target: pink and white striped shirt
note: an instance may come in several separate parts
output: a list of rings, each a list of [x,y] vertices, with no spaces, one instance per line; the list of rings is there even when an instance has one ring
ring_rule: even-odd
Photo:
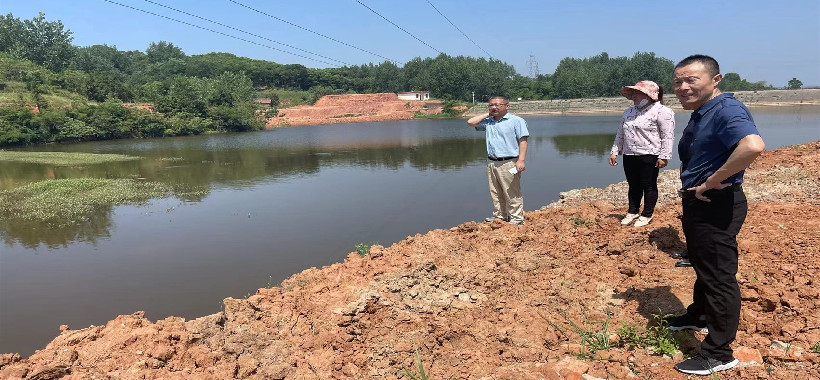
[[[663,105],[658,101],[642,110],[638,110],[635,106],[630,107],[624,111],[622,122],[618,129],[611,151],[612,155],[622,154],[627,155],[656,155],[661,159],[671,159],[675,124],[674,113],[670,108]]]

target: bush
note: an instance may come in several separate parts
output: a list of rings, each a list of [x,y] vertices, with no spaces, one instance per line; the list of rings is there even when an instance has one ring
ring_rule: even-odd
[[[69,118],[66,122],[62,124],[57,134],[54,138],[54,141],[61,142],[77,142],[81,141],[94,140],[98,138],[97,130],[80,120]]]
[[[238,132],[259,130],[263,128],[264,124],[262,120],[258,117],[252,104],[245,104],[236,106],[213,106],[208,108],[208,115],[219,129]]]
[[[198,117],[190,114],[180,113],[168,118],[164,135],[167,136],[194,135],[200,134],[206,131],[214,128],[214,123],[211,119]]]
[[[16,107],[0,107],[0,146],[9,146],[24,145],[39,142],[36,131],[30,128],[33,114],[28,108],[14,106]]]

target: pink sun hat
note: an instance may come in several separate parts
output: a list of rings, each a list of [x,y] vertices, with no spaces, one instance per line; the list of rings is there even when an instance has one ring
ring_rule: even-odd
[[[627,97],[628,92],[633,90],[642,92],[648,96],[654,101],[658,101],[659,87],[656,82],[645,80],[637,82],[634,86],[625,86],[621,88],[620,92],[622,96]]]

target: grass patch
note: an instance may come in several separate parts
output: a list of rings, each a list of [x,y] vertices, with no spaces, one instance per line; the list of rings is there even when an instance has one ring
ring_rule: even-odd
[[[637,328],[623,323],[618,330],[621,345],[629,344],[648,349],[656,354],[663,355],[671,355],[680,350],[680,344],[669,329],[669,325],[665,318],[672,315],[664,314],[660,312],[652,315],[654,323],[643,332],[639,332]]]
[[[427,374],[425,373],[421,359],[417,349],[415,353],[418,370],[418,376],[413,374],[406,368],[399,372],[399,375],[408,377],[413,380],[428,380]]]
[[[399,371],[398,375],[404,377],[408,377],[412,380],[429,380],[430,378],[424,369],[422,361],[418,352],[418,350],[415,350],[416,363],[418,375],[414,374],[408,369],[404,369]],[[449,379],[453,379],[452,375]]]
[[[355,114],[348,113],[341,115],[331,116],[328,118],[341,118],[356,117],[364,115],[362,114]]]
[[[819,341],[814,344],[814,345],[810,347],[810,350],[815,353],[820,353],[820,341]]]
[[[609,324],[610,318],[608,313],[605,321],[592,321],[584,315],[585,321],[581,324],[574,322],[563,312],[558,312],[564,319],[564,327],[554,323],[542,315],[543,318],[554,328],[568,339],[571,340],[576,337],[580,340],[581,350],[576,356],[587,359],[594,359],[597,351],[606,350],[612,347],[610,340]]]
[[[459,118],[461,115],[454,115],[442,113],[423,113],[419,111],[415,111],[413,117],[415,119],[452,119]]]
[[[310,105],[315,101],[314,96],[310,91],[275,89],[263,90],[257,94],[259,97],[272,98],[279,98],[279,107],[283,108],[304,105]]]
[[[586,220],[579,216],[575,216],[571,218],[570,219],[570,220],[576,228],[582,226],[586,227],[590,227],[596,224],[595,222],[590,220]]]
[[[71,107],[78,104],[93,103],[81,95],[52,85],[43,85],[44,93],[42,97],[50,108],[60,108]],[[6,88],[0,92],[0,103],[20,104],[35,105],[35,100],[32,92],[27,89],[24,82],[16,81],[0,81],[6,84]]]
[[[355,251],[361,256],[363,257],[369,254],[371,246],[379,244],[378,242],[372,242],[369,244],[363,243],[359,243],[354,246]]]
[[[17,219],[47,223],[51,225],[62,226],[85,222],[94,211],[106,207],[121,205],[146,203],[149,199],[173,196],[181,198],[205,195],[206,190],[181,191],[166,184],[125,179],[111,179],[79,178],[77,179],[62,179],[42,181],[7,190],[0,191],[0,215],[9,220]]]
[[[69,166],[88,165],[112,162],[138,160],[142,157],[114,154],[73,153],[71,152],[36,152],[10,151],[0,150],[0,161],[22,162],[26,163],[45,164],[59,166]]]
[[[618,341],[610,341],[610,317],[608,313],[605,321],[591,321],[584,315],[584,322],[580,324],[573,321],[563,312],[558,312],[564,319],[563,326],[553,322],[541,315],[550,325],[569,340],[578,339],[582,348],[575,356],[585,359],[595,359],[597,351],[607,350],[614,347],[622,347],[630,345],[647,349],[658,355],[671,355],[680,350],[680,344],[673,334],[668,328],[669,324],[663,319],[669,315],[661,313],[653,314],[653,324],[641,333],[637,327],[623,323],[617,331]]]

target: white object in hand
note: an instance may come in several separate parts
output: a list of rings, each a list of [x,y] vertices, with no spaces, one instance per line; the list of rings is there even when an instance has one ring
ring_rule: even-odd
[[[509,172],[514,175],[519,172],[518,171],[517,169],[514,165],[513,167],[509,169]]]

